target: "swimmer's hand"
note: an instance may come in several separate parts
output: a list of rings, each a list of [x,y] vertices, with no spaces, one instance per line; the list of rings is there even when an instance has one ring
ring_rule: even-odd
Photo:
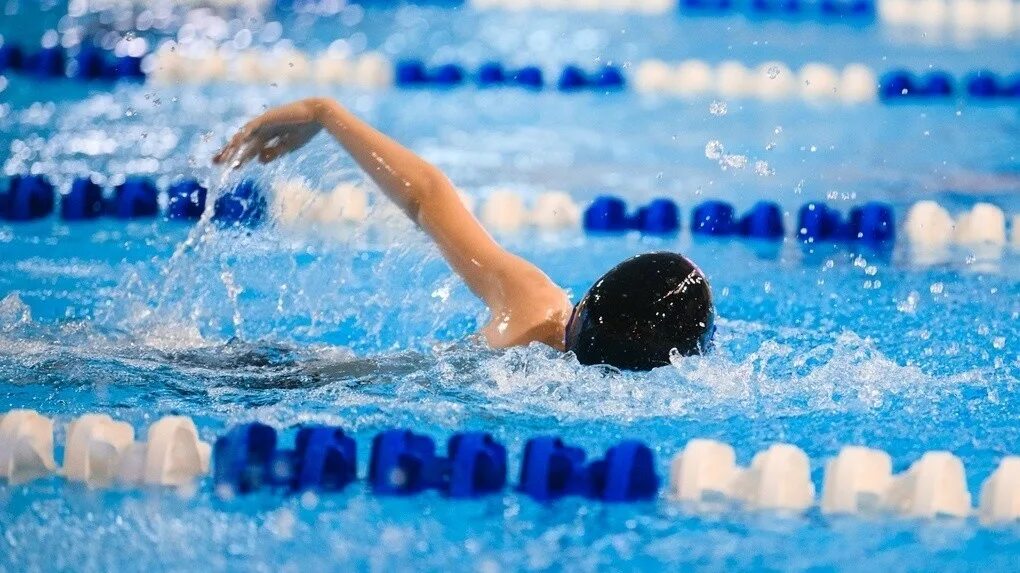
[[[249,122],[236,133],[228,144],[212,158],[216,165],[227,165],[232,168],[237,168],[257,157],[261,163],[268,163],[305,145],[322,129],[319,113],[321,106],[321,100],[314,98],[291,103],[271,109]]]

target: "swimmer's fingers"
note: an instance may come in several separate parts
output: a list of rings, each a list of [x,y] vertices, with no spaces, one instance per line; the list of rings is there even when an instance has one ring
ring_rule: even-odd
[[[214,164],[232,164],[240,151],[244,148],[249,141],[252,134],[246,127],[235,134],[231,139],[213,158]]]
[[[295,143],[293,134],[285,134],[268,142],[258,150],[258,160],[262,163],[268,163],[283,155],[292,151],[298,147]]]
[[[258,156],[266,146],[267,142],[263,140],[257,139],[258,140],[247,141],[243,143],[235,159],[229,164],[234,168],[238,168],[246,164]]]
[[[289,129],[285,132],[269,141],[261,149],[259,153],[259,159],[261,163],[267,163],[272,161],[283,155],[294,151],[302,147],[310,141],[319,131],[320,127],[316,125],[309,124],[304,126],[296,126]]]

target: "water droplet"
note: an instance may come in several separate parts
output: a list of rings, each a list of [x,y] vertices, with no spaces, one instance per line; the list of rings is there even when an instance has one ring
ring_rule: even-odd
[[[755,161],[754,169],[756,174],[763,177],[767,176],[771,176],[775,174],[774,170],[767,162],[762,160]]]
[[[737,169],[743,169],[747,164],[748,160],[747,156],[735,154],[731,155],[728,154],[723,156],[722,162],[725,167],[731,167]]]
[[[725,150],[722,144],[717,140],[710,140],[705,147],[705,156],[710,159],[717,160],[721,159]]]
[[[779,76],[781,72],[780,68],[776,65],[771,65],[766,68],[767,75],[771,79],[775,79]]]

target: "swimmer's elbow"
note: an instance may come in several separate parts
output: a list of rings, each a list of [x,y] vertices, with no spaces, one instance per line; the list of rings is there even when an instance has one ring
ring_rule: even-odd
[[[406,182],[409,191],[404,209],[408,216],[420,224],[423,216],[428,216],[430,211],[446,209],[447,195],[456,198],[452,185],[447,177],[436,167],[422,160],[421,168],[416,172],[414,180]]]

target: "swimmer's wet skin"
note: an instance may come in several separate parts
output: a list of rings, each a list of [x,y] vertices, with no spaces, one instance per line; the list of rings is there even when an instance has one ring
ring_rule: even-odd
[[[540,342],[557,349],[574,352],[581,364],[607,364],[621,369],[646,370],[668,364],[673,350],[684,356],[708,351],[714,331],[714,309],[708,281],[695,264],[679,254],[665,252],[642,254],[621,263],[600,278],[575,307],[564,291],[536,266],[502,248],[464,206],[455,188],[441,171],[395,141],[364,122],[335,101],[323,98],[312,98],[273,108],[246,124],[214,158],[215,163],[236,168],[256,158],[265,164],[306,144],[323,129],[329,132],[395,204],[433,238],[445,259],[490,310],[491,318],[481,331],[489,346],[503,348]]]

